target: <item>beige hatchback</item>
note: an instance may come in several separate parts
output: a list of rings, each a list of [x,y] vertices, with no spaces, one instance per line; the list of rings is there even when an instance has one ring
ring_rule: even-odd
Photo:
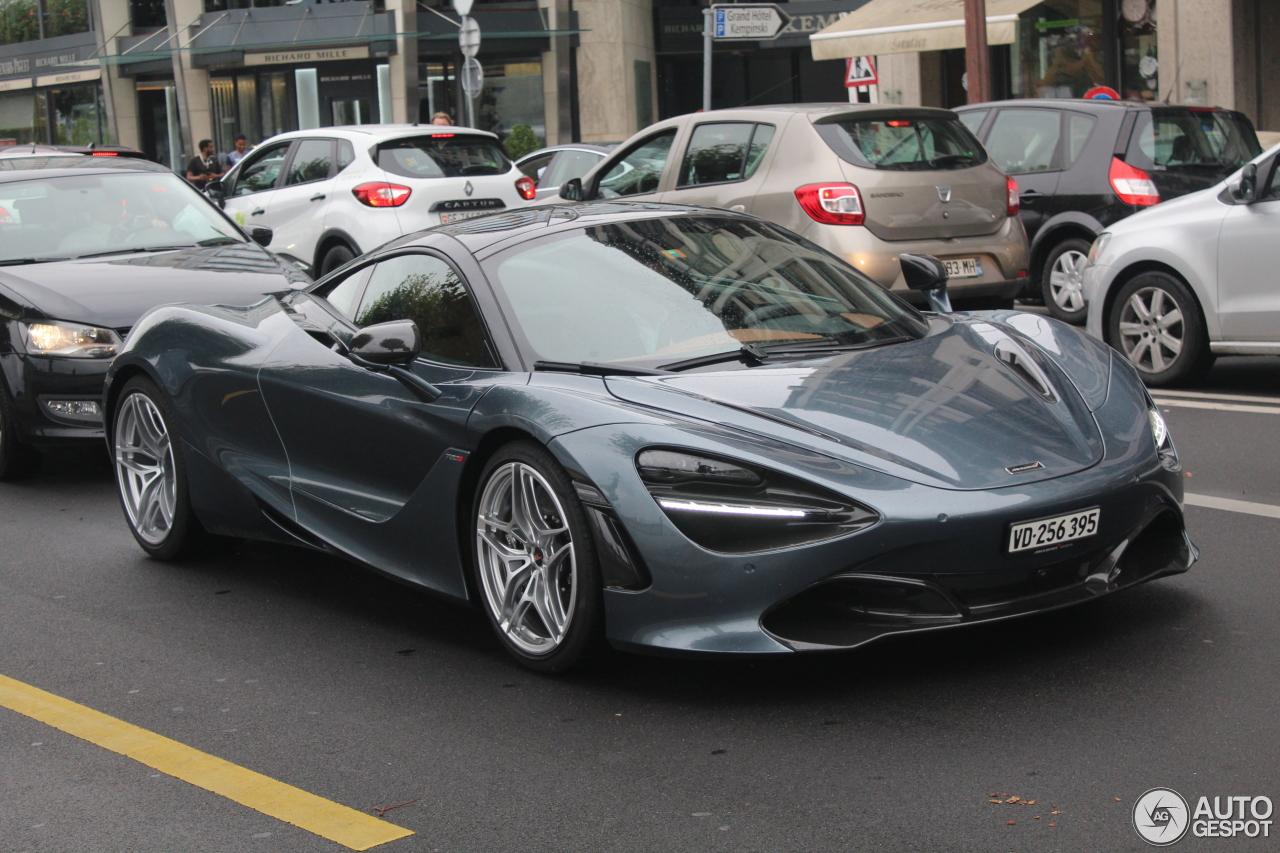
[[[1017,184],[989,162],[985,149],[953,112],[941,109],[848,104],[798,104],[699,112],[656,123],[635,135],[581,179],[564,184],[556,201],[619,198],[710,206],[748,212],[780,224],[845,259],[879,283],[918,303],[923,300],[905,287],[898,258],[901,253],[934,254],[947,264],[951,297],[971,308],[1009,305],[1026,280],[1028,265],[1027,239],[1019,217]]]

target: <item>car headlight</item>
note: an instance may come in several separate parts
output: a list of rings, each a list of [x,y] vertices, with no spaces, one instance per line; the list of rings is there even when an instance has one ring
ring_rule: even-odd
[[[114,330],[61,321],[24,322],[25,340],[28,351],[37,355],[88,358],[111,358],[117,353],[123,341]]]
[[[1087,261],[1087,265],[1091,266],[1095,265],[1112,238],[1111,232],[1102,232],[1095,240],[1092,244],[1088,253]]]
[[[1148,410],[1148,417],[1153,439],[1162,465],[1167,469],[1176,470],[1179,466],[1179,459],[1166,423],[1158,408],[1153,404]]]
[[[779,549],[829,539],[869,527],[881,518],[875,511],[838,494],[790,476],[744,463],[675,449],[651,448],[637,454],[636,466],[643,483],[665,514],[682,533],[706,549],[724,553],[747,553]]]

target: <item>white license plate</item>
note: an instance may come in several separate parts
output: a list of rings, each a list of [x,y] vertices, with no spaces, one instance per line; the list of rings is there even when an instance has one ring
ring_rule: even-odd
[[[469,211],[446,213],[440,213],[441,224],[447,224],[483,216],[493,212],[492,210],[485,210],[483,211]]]
[[[958,278],[977,277],[983,274],[981,258],[960,258],[962,259],[943,260],[949,278],[953,279]]]
[[[1046,548],[1070,541],[1094,535],[1098,532],[1100,520],[1100,508],[1095,507],[1069,514],[1014,524],[1010,529],[1007,552],[1014,553],[1037,548]]]

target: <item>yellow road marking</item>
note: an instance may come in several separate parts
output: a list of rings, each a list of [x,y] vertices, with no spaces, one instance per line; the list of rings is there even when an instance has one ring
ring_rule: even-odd
[[[145,765],[354,850],[361,851],[414,834],[408,830],[356,810],[325,799],[16,680],[0,675],[0,705],[101,747],[133,759]]]

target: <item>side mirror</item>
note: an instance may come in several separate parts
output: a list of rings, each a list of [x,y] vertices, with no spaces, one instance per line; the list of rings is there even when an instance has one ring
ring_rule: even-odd
[[[263,247],[269,246],[273,238],[273,229],[262,226],[254,226],[249,229],[249,236],[252,241]]]
[[[383,366],[406,364],[417,358],[421,351],[421,337],[416,323],[410,320],[395,320],[365,327],[350,340],[349,355],[359,362],[367,362],[372,365]]]
[[[1257,200],[1257,166],[1252,162],[1243,167],[1238,183],[1231,190],[1232,197],[1239,203],[1250,204]]]
[[[221,180],[215,180],[207,183],[205,187],[206,195],[221,208],[225,207],[225,200],[227,196],[226,190]]]
[[[559,194],[562,199],[569,201],[582,201],[584,198],[583,186],[581,178],[571,178],[560,186]]]
[[[940,313],[950,313],[952,309],[946,289],[948,277],[945,265],[936,257],[923,254],[904,254],[899,256],[903,275],[907,285],[910,289],[922,292],[928,301],[931,310]]]

